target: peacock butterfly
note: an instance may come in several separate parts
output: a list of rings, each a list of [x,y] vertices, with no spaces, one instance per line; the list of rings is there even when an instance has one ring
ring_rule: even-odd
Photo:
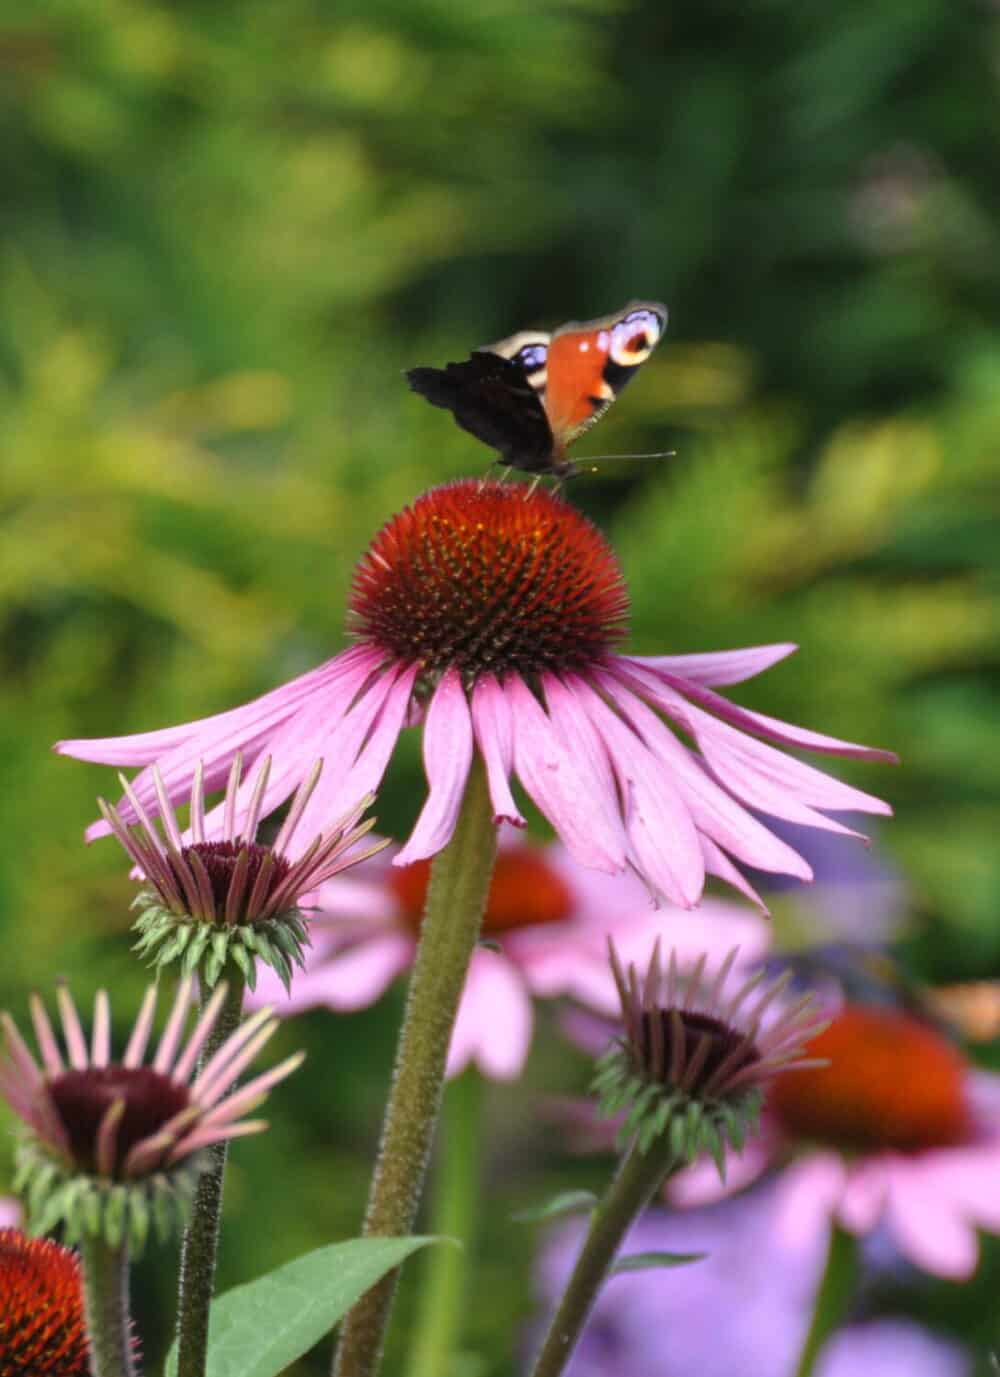
[[[444,368],[416,367],[405,373],[411,388],[432,404],[451,411],[458,425],[500,453],[501,464],[539,475],[566,476],[574,470],[566,448],[601,417],[655,347],[665,330],[668,309],[659,303],[635,301],[612,315],[588,322],[563,324],[552,334],[525,330],[497,343],[476,349],[465,362],[448,363]]]

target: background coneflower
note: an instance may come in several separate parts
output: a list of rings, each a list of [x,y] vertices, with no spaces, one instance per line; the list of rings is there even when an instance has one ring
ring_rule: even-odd
[[[78,1259],[72,1251],[51,1240],[28,1237],[17,1228],[0,1228],[0,1377],[88,1377],[90,1370],[82,1281]]]

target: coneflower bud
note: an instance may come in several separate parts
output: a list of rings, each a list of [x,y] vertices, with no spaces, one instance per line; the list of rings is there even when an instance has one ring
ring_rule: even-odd
[[[602,1115],[625,1115],[619,1137],[623,1143],[634,1138],[641,1153],[667,1134],[675,1167],[690,1162],[704,1151],[710,1154],[723,1176],[726,1146],[739,1150],[757,1122],[766,1085],[782,1072],[818,1065],[802,1055],[805,1044],[827,1025],[817,1014],[810,994],[782,1007],[780,1001],[790,977],[787,972],[773,981],[760,969],[733,989],[727,987],[739,949],[732,949],[713,976],[708,977],[706,955],[682,972],[672,951],[665,968],[657,941],[644,976],[631,964],[623,970],[613,943],[609,942],[611,964],[621,1003],[623,1033],[599,1061],[594,1084]]]
[[[256,841],[258,823],[267,803],[271,761],[266,758],[252,779],[241,782],[242,758],[237,754],[230,771],[223,801],[206,821],[202,766],[195,773],[190,801],[190,840],[184,840],[157,766],[153,774],[164,831],[162,836],[124,776],[120,781],[139,822],[130,828],[116,808],[99,799],[102,815],[146,882],[133,904],[140,912],[134,926],[140,937],[135,949],[159,968],[178,960],[185,975],[199,970],[208,986],[215,984],[230,958],[253,990],[258,958],[273,968],[287,989],[309,939],[298,902],[322,883],[382,848],[384,840],[358,853],[352,850],[374,825],[374,818],[359,824],[359,818],[372,801],[372,795],[360,799],[351,812],[303,846],[291,850],[295,831],[322,772],[322,762],[317,760],[296,793],[274,845]]]
[[[151,1223],[163,1238],[183,1219],[204,1163],[201,1150],[212,1144],[263,1130],[267,1123],[242,1117],[265,1099],[269,1089],[300,1065],[302,1053],[293,1056],[234,1091],[235,1083],[278,1026],[269,1009],[261,1010],[243,1022],[199,1070],[196,1063],[214,1025],[227,990],[220,982],[185,1043],[184,1027],[193,997],[193,980],[189,977],[181,986],[152,1061],[143,1064],[155,1012],[156,987],[147,992],[122,1060],[111,1060],[110,1007],[104,991],[97,994],[91,1043],[86,1042],[74,1002],[65,986],[58,993],[64,1051],[59,1044],[41,999],[32,997],[31,1014],[42,1063],[40,1067],[8,1014],[0,1014],[0,1093],[27,1129],[19,1148],[15,1188],[25,1197],[33,1231],[42,1233],[63,1225],[69,1243],[93,1234],[115,1249],[126,1240],[136,1252],[144,1245]]]

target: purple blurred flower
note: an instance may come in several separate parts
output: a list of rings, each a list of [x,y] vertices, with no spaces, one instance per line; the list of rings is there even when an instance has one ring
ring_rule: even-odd
[[[677,1268],[626,1273],[612,1277],[602,1289],[583,1337],[565,1372],[568,1377],[743,1377],[789,1377],[803,1343],[825,1257],[825,1238],[814,1233],[788,1237],[774,1227],[779,1198],[774,1186],[766,1187],[711,1207],[674,1214],[649,1209],[628,1235],[622,1254],[663,1251],[708,1254],[703,1260]],[[906,1321],[892,1320],[847,1328],[835,1336],[817,1364],[816,1377],[963,1377],[971,1368],[963,1351]],[[545,1309],[553,1308],[573,1266],[586,1225],[577,1220],[554,1231],[543,1249],[538,1266],[538,1290]]]
[[[468,479],[431,490],[385,525],[357,567],[351,606],[358,644],[318,668],[242,707],[203,720],[137,736],[60,742],[57,750],[82,759],[142,768],[132,787],[142,807],[160,807],[151,767],[157,762],[171,803],[186,797],[201,762],[208,790],[220,786],[237,751],[249,765],[269,754],[274,766],[261,803],[262,816],[286,801],[319,756],[331,763],[301,819],[300,837],[310,836],[378,788],[403,726],[421,719],[429,793],[397,866],[434,856],[452,835],[476,751],[486,766],[495,819],[525,825],[510,785],[515,774],[578,863],[612,874],[632,867],[653,893],[688,909],[699,901],[708,873],[760,901],[735,863],[809,880],[811,869],[799,854],[765,827],[750,811],[847,835],[849,830],[825,811],[891,812],[888,805],[782,753],[767,742],[864,760],[893,760],[893,755],[811,732],[735,705],[714,690],[752,678],[792,652],[788,644],[695,655],[642,657],[617,654],[629,607],[626,587],[614,553],[601,534],[568,503],[545,491]],[[249,780],[242,791],[237,813],[252,808]],[[136,818],[128,799],[118,806],[126,822]],[[91,827],[90,837],[106,833],[106,822]]]

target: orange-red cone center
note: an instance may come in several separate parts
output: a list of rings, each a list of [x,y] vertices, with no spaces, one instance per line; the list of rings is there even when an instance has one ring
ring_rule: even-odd
[[[517,929],[562,922],[571,916],[573,897],[566,883],[538,850],[527,846],[518,846],[500,851],[498,855],[489,893],[482,931],[484,935],[497,935]],[[430,861],[422,861],[406,867],[391,869],[390,884],[397,898],[405,923],[414,931],[418,930],[422,918],[430,870]]]
[[[800,1071],[780,1078],[773,1087],[769,1101],[782,1126],[790,1133],[850,1150],[865,1151],[884,1149],[915,1151],[961,1142],[971,1131],[966,1093],[967,1066],[960,1052],[931,1027],[897,1010],[847,1005],[824,1032],[809,1043],[808,1055],[830,1059],[827,1067]]]

